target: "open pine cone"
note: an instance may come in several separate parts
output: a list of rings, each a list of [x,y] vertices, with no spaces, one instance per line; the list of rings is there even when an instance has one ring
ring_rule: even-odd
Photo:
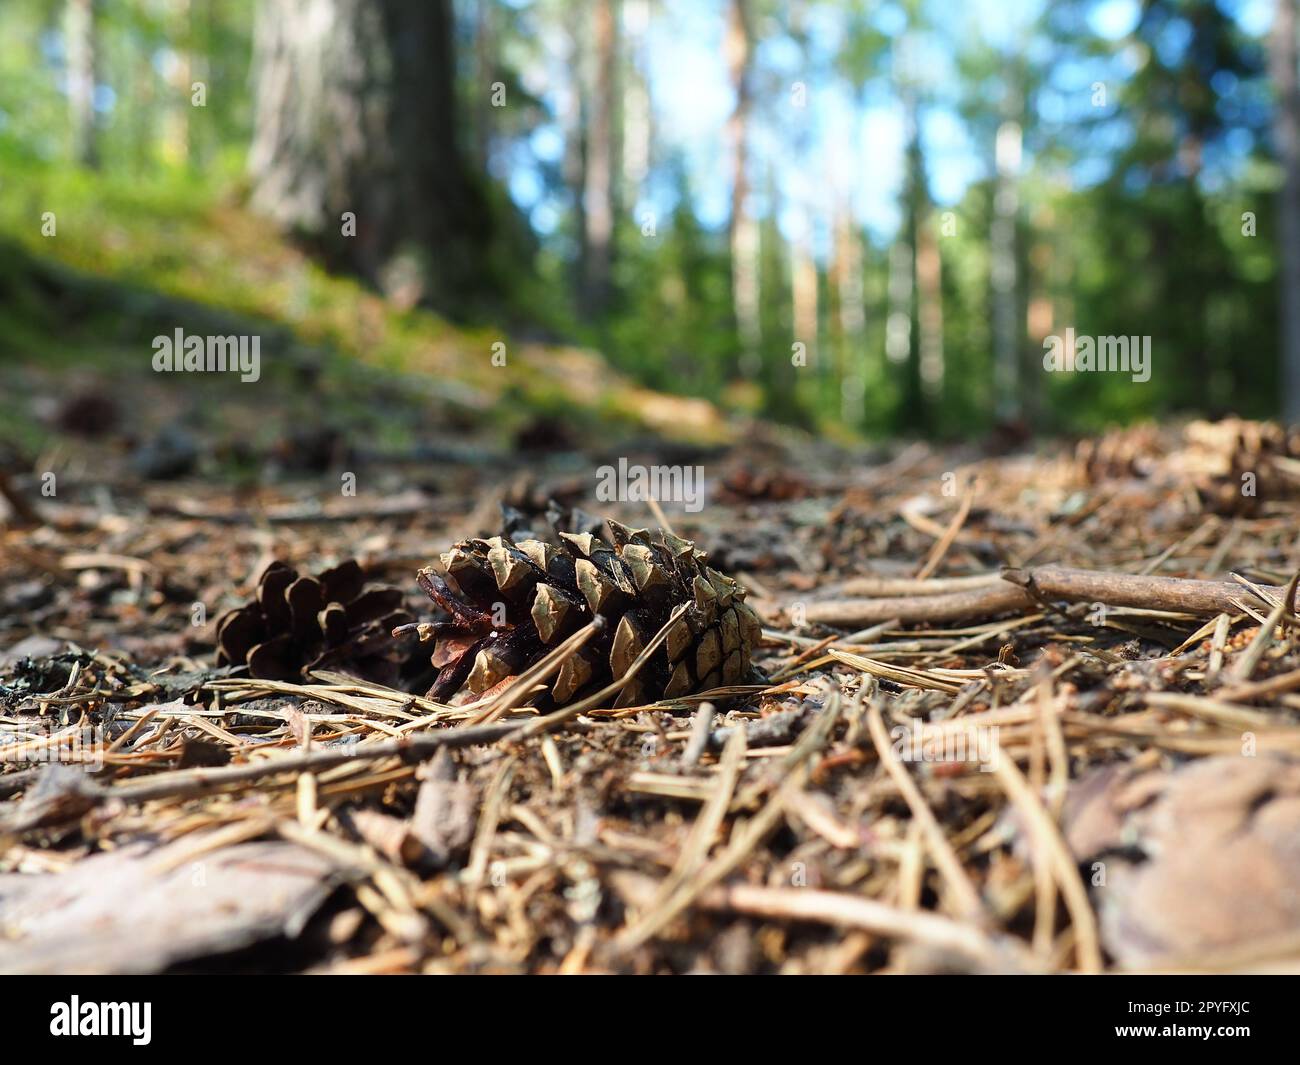
[[[367,589],[364,571],[354,559],[314,576],[300,576],[295,569],[279,561],[270,564],[259,579],[255,600],[222,616],[217,623],[218,665],[247,665],[251,677],[297,681],[314,669],[335,669],[395,687],[414,653],[414,634],[394,640],[392,629],[411,623],[411,616],[401,609],[403,594],[399,588],[378,586]]]
[[[444,703],[459,695],[476,696],[527,669],[598,614],[605,620],[604,629],[563,663],[539,704],[558,707],[579,699],[622,677],[680,604],[690,604],[645,666],[620,692],[614,706],[629,706],[747,681],[751,675],[751,654],[760,639],[760,624],[737,582],[706,565],[706,556],[690,542],[663,531],[637,531],[608,520],[611,544],[590,533],[559,532],[557,545],[530,538],[514,542],[506,536],[463,541],[441,556],[446,577],[426,568],[418,573],[418,584],[452,619],[432,626],[437,638],[432,664],[441,668],[428,696]]]

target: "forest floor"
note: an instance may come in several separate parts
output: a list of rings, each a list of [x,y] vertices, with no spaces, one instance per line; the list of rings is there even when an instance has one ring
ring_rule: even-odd
[[[0,971],[651,972],[1068,971],[1104,969],[1294,969],[1300,966],[1300,656],[1287,584],[1300,565],[1300,441],[1275,427],[1238,422],[1137,428],[1078,443],[840,446],[722,416],[712,405],[638,389],[589,351],[454,327],[327,275],[236,208],[183,191],[84,185],[76,175],[13,173],[0,200],[0,471],[13,503],[0,511]],[[750,691],[546,718],[525,707],[474,712],[326,670],[287,684],[216,664],[216,620],[250,598],[273,560],[313,573],[356,557],[371,580],[400,587],[410,614],[431,616],[414,574],[461,537],[497,533],[502,503],[533,515],[553,499],[642,527],[661,520],[643,504],[594,502],[596,468],[618,462],[701,466],[709,489],[702,511],[667,506],[666,519],[744,585],[765,629],[757,662],[771,682]],[[184,323],[187,332],[262,336],[265,374],[259,384],[151,372],[149,341]],[[58,236],[43,236],[35,220],[56,207]]]
[[[495,721],[403,691],[325,671],[290,684],[214,665],[214,619],[248,599],[272,559],[312,572],[356,556],[372,579],[402,587],[411,613],[428,616],[413,573],[462,536],[497,532],[500,503],[535,512],[552,498],[591,509],[597,452],[552,441],[511,462],[469,449],[356,459],[357,494],[340,496],[334,452],[305,456],[255,486],[191,473],[166,481],[142,472],[119,424],[61,451],[58,494],[43,498],[37,474],[10,479],[33,513],[0,532],[0,971],[763,972],[1270,970],[1300,968],[1300,663],[1294,607],[1280,589],[1300,566],[1300,446],[1273,427],[1231,422],[1130,430],[1074,446],[1046,444],[1007,454],[905,445],[868,456],[756,430],[743,446],[619,444],[628,460],[700,463],[709,482],[708,505],[696,515],[670,508],[667,519],[745,586],[765,628],[757,661],[771,683],[747,694],[546,717],[517,707]],[[658,522],[645,505],[618,503],[601,511],[636,527]],[[1203,579],[1203,585],[1150,583],[1162,575]],[[1048,565],[1085,568],[1105,578],[1063,574]]]

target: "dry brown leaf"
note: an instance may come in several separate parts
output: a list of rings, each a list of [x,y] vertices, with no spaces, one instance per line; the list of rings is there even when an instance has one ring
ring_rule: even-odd
[[[1135,966],[1187,959],[1300,930],[1300,763],[1282,756],[1212,757],[1166,773],[1148,773],[1127,781],[1119,773],[1078,810],[1066,833],[1080,860],[1098,859],[1092,874],[1106,948],[1124,965]]]

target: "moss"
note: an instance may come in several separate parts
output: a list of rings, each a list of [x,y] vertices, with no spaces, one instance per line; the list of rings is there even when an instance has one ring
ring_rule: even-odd
[[[217,181],[168,172],[140,181],[26,163],[8,167],[0,217],[0,355],[51,373],[76,367],[102,374],[153,377],[144,387],[167,387],[150,373],[151,338],[179,326],[193,333],[256,333],[263,337],[263,386],[254,394],[231,382],[185,383],[185,402],[235,399],[244,405],[294,408],[293,393],[310,376],[306,413],[371,433],[378,447],[400,449],[430,430],[430,404],[443,416],[504,440],[531,418],[544,415],[564,421],[579,439],[608,439],[609,432],[645,428],[637,412],[636,390],[592,351],[518,344],[502,329],[456,327],[426,309],[396,307],[352,278],[331,275],[235,202]],[[32,413],[19,410],[26,435],[39,431]],[[506,366],[493,365],[494,344],[506,344]],[[42,215],[53,212],[56,234],[42,235]]]

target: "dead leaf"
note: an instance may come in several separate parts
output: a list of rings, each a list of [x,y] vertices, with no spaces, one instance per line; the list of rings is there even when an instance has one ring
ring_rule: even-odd
[[[1116,775],[1108,794],[1095,796],[1092,807],[1106,799],[1119,820],[1119,831],[1102,830],[1104,818],[1094,817],[1094,828],[1085,832],[1082,821],[1066,828],[1080,860],[1098,859],[1105,882],[1095,886],[1105,946],[1122,964],[1132,967],[1197,956],[1300,931],[1300,763],[1282,756],[1253,757],[1212,757],[1166,773],[1148,773],[1127,781]],[[1107,848],[1124,847],[1118,854],[1107,853]]]

